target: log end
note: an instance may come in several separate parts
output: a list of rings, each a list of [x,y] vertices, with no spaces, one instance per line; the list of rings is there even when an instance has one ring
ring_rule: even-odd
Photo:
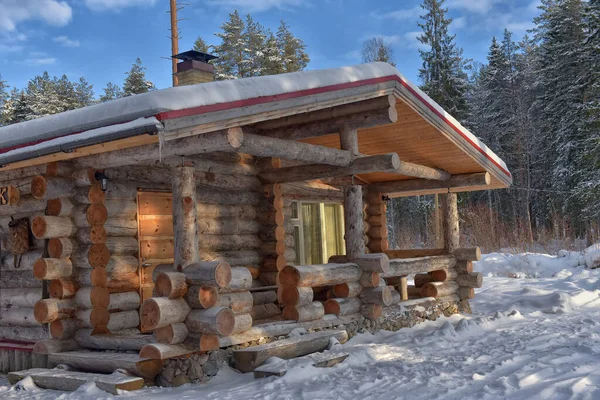
[[[111,256],[110,251],[106,245],[102,243],[98,244],[95,244],[91,246],[88,252],[88,259],[91,266],[95,268],[98,267],[105,267],[108,265]]]
[[[431,271],[429,274],[432,280],[438,282],[443,282],[447,280],[448,275],[448,271],[444,269],[440,270]]]
[[[103,225],[107,221],[108,217],[108,213],[107,209],[104,204],[100,203],[94,203],[89,205],[86,211],[86,218],[87,222],[91,225]]]
[[[350,291],[349,289],[349,285],[346,283],[341,283],[343,284],[338,284],[333,286],[333,292],[337,298],[344,298],[348,297]]]
[[[104,203],[105,199],[105,193],[102,189],[100,183],[96,182],[90,187],[90,189],[88,193],[88,200],[89,200],[91,204],[98,203]]]
[[[340,313],[340,306],[338,302],[334,299],[328,299],[324,304],[325,315],[326,314],[332,314],[339,315]]]
[[[152,344],[149,344],[142,347],[139,353],[139,357],[145,359],[161,360],[162,359],[162,355],[160,351],[156,346]]]
[[[297,305],[299,301],[300,297],[298,290],[298,288],[289,286],[283,286],[278,289],[278,300],[279,304],[284,305]]]
[[[220,348],[219,336],[211,334],[201,334],[200,337],[199,341],[199,345],[200,351],[206,352],[209,351],[216,350]]]
[[[297,286],[300,281],[300,275],[296,268],[288,265],[279,271],[278,276],[278,281],[280,285],[285,286]]]
[[[91,289],[90,297],[91,303],[93,307],[102,307],[107,308],[110,304],[110,291],[106,287],[100,286],[96,286]]]
[[[101,307],[94,307],[90,315],[90,321],[93,327],[106,327],[110,320],[110,314],[107,308]]]
[[[153,330],[157,327],[160,320],[160,307],[154,299],[147,299],[142,305],[140,309],[140,313],[141,323],[142,330],[148,331]],[[151,356],[146,358],[152,358]]]
[[[432,283],[425,283],[421,288],[421,296],[424,297],[434,297],[434,298],[438,296],[438,291],[436,286]]]
[[[107,272],[104,268],[100,267],[99,267],[92,269],[91,276],[91,282],[93,286],[106,286],[108,281],[108,276]]]
[[[228,129],[227,134],[227,138],[228,142],[232,147],[237,149],[241,147],[244,139],[244,134],[242,128],[238,127],[233,127]]]
[[[90,230],[90,239],[91,243],[95,244],[106,243],[107,237],[107,233],[103,225],[97,225],[93,226]]]
[[[50,257],[53,258],[62,258],[63,250],[63,246],[61,240],[57,238],[52,238],[48,240],[47,249]]]
[[[46,207],[46,211],[48,215],[53,216],[59,216],[62,210],[62,202],[60,198],[56,198],[54,199],[49,199],[47,202]]]
[[[36,216],[32,221],[31,228],[33,235],[38,239],[43,239],[45,234],[46,234],[47,228],[47,224],[46,219],[42,216]]]
[[[299,318],[299,314],[295,306],[285,306],[283,310],[281,315],[284,320],[290,320],[297,321]]]
[[[230,284],[232,277],[231,267],[229,263],[222,261],[217,266],[215,269],[215,279],[218,285],[222,288],[226,287]]]
[[[43,324],[52,322],[57,319],[58,309],[54,302],[50,302],[45,299],[43,299],[36,302],[34,306],[34,317],[38,323]]]
[[[50,334],[52,338],[59,339],[63,339],[65,329],[64,328],[63,320],[57,320],[50,323],[49,328]]]
[[[33,273],[36,278],[40,280],[44,280],[46,278],[47,274],[47,264],[45,260],[46,259],[41,258],[36,261],[35,262],[33,266]]]
[[[218,298],[218,293],[216,288],[208,287],[201,287],[198,292],[199,303],[203,308],[208,309],[213,307],[216,305]]]
[[[223,307],[217,312],[215,320],[216,330],[221,336],[227,336],[231,335],[235,327],[235,316],[232,310],[228,308]]]
[[[44,199],[47,189],[47,182],[44,176],[39,175],[32,178],[31,183],[31,194],[35,199],[40,200]]]

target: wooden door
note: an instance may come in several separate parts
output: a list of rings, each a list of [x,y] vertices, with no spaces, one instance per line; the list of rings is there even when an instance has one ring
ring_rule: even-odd
[[[144,191],[138,193],[138,231],[140,266],[140,277],[141,281],[140,292],[141,301],[151,298],[154,286],[152,274],[156,266],[162,264],[172,264],[174,255],[174,244],[172,214],[172,194],[164,192],[148,192]]]

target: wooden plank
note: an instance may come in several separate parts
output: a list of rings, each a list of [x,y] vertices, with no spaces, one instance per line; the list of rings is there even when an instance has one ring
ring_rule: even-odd
[[[338,330],[334,331],[324,331],[293,338],[281,340],[261,345],[233,351],[234,367],[243,372],[252,372],[257,367],[261,365],[270,357],[278,357],[284,359],[288,359],[297,357],[324,350],[329,346],[329,342],[332,337],[336,338],[339,342],[345,342],[348,338],[348,333],[344,330]]]
[[[88,382],[94,382],[98,388],[112,394],[117,395],[119,390],[131,391],[141,389],[144,383],[144,379],[137,377],[131,377],[118,373],[113,373],[109,375],[52,369],[33,368],[32,369],[8,373],[8,381],[13,385],[27,377],[31,377],[36,385],[41,388],[68,391],[74,391],[82,385]]]
[[[321,353],[316,353],[309,356],[312,361],[312,366],[320,368],[329,368],[334,366],[342,362],[349,357],[348,353],[329,354]]]
[[[124,369],[137,376],[150,379],[154,379],[158,373],[163,363],[158,360],[140,358],[138,354],[122,353],[88,352],[71,351],[67,352],[49,354],[48,363],[56,365],[65,364],[70,366],[83,372],[89,372],[110,374],[117,369]]]

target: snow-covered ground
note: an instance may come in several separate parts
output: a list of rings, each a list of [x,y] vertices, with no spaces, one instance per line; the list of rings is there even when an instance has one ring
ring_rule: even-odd
[[[475,267],[485,274],[484,287],[478,290],[472,304],[473,316],[457,315],[394,332],[358,335],[344,345],[335,346],[332,351],[351,353],[347,360],[331,369],[317,368],[304,364],[293,366],[284,377],[254,380],[251,374],[241,374],[226,368],[208,384],[167,389],[151,388],[119,396],[120,398],[185,400],[191,399],[416,399],[600,399],[600,269],[590,270],[583,267],[579,253],[562,253],[560,257],[535,254],[523,255],[488,254]],[[0,398],[17,399],[98,399],[105,395],[91,384],[73,393],[42,391],[30,386],[27,391],[16,392],[3,381],[0,385]]]

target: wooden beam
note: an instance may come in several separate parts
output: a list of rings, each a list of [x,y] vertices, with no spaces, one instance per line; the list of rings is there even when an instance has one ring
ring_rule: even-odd
[[[267,137],[244,132],[241,148],[232,150],[260,157],[276,157],[310,163],[324,164],[340,166],[348,166],[352,163],[353,157],[348,151],[288,140]],[[242,128],[238,127],[228,129],[238,134],[242,132]]]
[[[486,172],[468,174],[452,175],[451,178],[445,181],[437,181],[422,179],[415,179],[383,182],[373,183],[369,185],[369,191],[375,191],[383,193],[392,197],[401,197],[440,193],[459,192],[473,190],[470,188],[478,188],[485,189],[491,182],[490,174]]]
[[[460,242],[460,233],[457,200],[457,193],[448,193],[441,196],[443,229],[444,233],[444,247],[449,253],[453,253],[459,246]]]
[[[243,132],[236,130],[222,130],[177,140],[166,142],[161,148],[159,144],[144,145],[139,147],[117,150],[106,153],[80,158],[75,161],[77,168],[91,167],[100,168],[113,168],[127,165],[138,164],[146,161],[169,157],[208,153],[218,151],[235,151],[240,147],[243,140]]]
[[[175,246],[174,255],[174,269],[180,271],[191,265],[199,262],[199,242],[197,222],[196,181],[195,168],[192,166],[182,166],[172,169],[173,215],[174,242]]]
[[[442,256],[434,256],[405,259],[390,259],[390,270],[386,273],[382,274],[383,278],[391,277],[412,275],[418,273],[430,272],[436,270],[453,268],[456,263],[456,257],[448,255],[444,255]]]
[[[310,136],[290,137],[290,130],[295,130],[299,127],[304,126],[310,126],[311,123],[322,123],[325,121],[331,126],[333,121],[342,119],[351,120],[360,115],[365,116],[372,112],[377,112],[391,108],[395,108],[396,98],[392,95],[388,95],[341,105],[311,112],[291,115],[286,117],[276,119],[257,123],[253,126],[257,131],[266,136],[291,139],[296,140]],[[336,129],[340,129],[343,124],[336,125]],[[339,131],[333,131],[329,133],[336,133]]]
[[[356,159],[347,167],[333,167],[330,165],[320,164],[304,165],[277,169],[260,174],[259,178],[267,183],[277,183],[307,181],[311,180],[375,172],[394,172],[400,165],[400,159],[396,153],[361,157]]]
[[[401,175],[431,180],[443,181],[447,181],[451,178],[451,174],[443,170],[424,166],[422,165],[406,162],[401,162],[400,166],[396,169],[395,173]]]

